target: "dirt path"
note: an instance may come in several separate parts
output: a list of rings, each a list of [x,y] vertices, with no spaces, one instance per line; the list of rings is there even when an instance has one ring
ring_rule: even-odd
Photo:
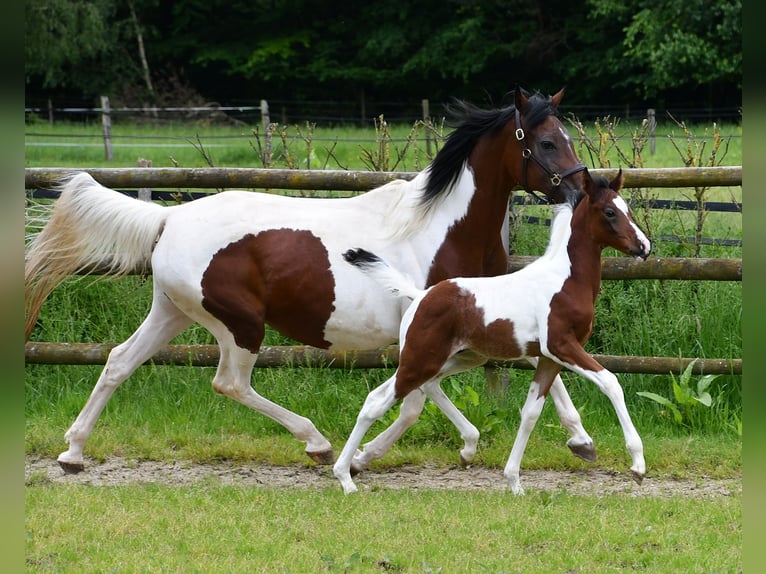
[[[74,475],[66,475],[53,458],[25,457],[25,482],[75,483],[103,486],[151,483],[186,485],[202,482],[211,484],[272,487],[311,488],[340,487],[329,467],[278,466],[259,464],[197,464],[186,462],[168,462],[138,461],[115,457],[101,463],[87,459],[85,472]],[[539,470],[522,470],[521,481],[527,492],[566,490],[569,494],[595,496],[619,493],[636,496],[668,497],[678,495],[698,498],[741,495],[742,487],[741,478],[729,479],[712,479],[705,477],[694,479],[646,478],[640,487],[631,480],[627,472],[622,473],[593,470],[570,472]],[[362,491],[372,488],[411,489],[506,490],[506,483],[501,470],[475,466],[467,468],[424,465],[368,470],[357,476],[355,481]]]

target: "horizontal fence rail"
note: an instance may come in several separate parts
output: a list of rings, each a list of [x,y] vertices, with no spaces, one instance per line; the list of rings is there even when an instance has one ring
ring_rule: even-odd
[[[113,188],[150,188],[219,189],[244,188],[302,190],[329,190],[363,192],[396,179],[412,179],[419,172],[387,172],[328,170],[299,170],[252,168],[26,168],[25,173],[25,189],[42,189],[54,187],[66,175],[85,170],[103,185]],[[742,259],[655,258],[639,261],[623,257],[605,257],[603,261],[602,278],[606,280],[638,279],[742,281]],[[255,367],[320,366],[341,368],[371,368],[394,367],[398,364],[398,346],[393,345],[382,349],[368,351],[336,352],[305,346],[268,346],[261,349]],[[695,168],[636,168],[623,170],[626,188],[721,187],[742,185],[742,166],[720,166]],[[695,374],[742,374],[742,359],[694,359],[690,358],[593,355],[603,366],[613,372],[655,374],[680,373],[693,361]],[[104,364],[114,344],[26,342],[25,359],[28,364],[62,364],[83,365]],[[170,365],[216,366],[219,358],[218,345],[167,345],[146,363]],[[517,271],[538,257],[513,255],[508,258],[508,271]],[[488,363],[500,367],[533,368],[526,360]],[[592,173],[613,177],[617,169],[592,169]],[[148,275],[151,270],[137,269],[135,274]],[[741,211],[741,204],[736,204],[733,211]],[[91,269],[89,273],[100,274],[100,269]]]
[[[265,346],[259,351],[255,368],[300,367],[308,366],[351,369],[394,368],[398,365],[399,349],[397,344],[380,349],[342,352],[325,350],[307,346]],[[742,375],[742,359],[706,359],[604,355],[594,354],[594,358],[603,366],[613,372],[655,374],[681,373],[692,361],[696,361],[691,370],[696,374],[721,374]],[[67,343],[27,342],[25,348],[26,363],[32,364],[104,365],[110,351],[117,344],[97,343]],[[220,358],[218,345],[167,345],[144,364],[171,365],[184,365],[202,367],[216,367]],[[506,367],[530,370],[534,368],[528,361],[522,359],[511,361],[490,361],[489,366]]]
[[[396,179],[412,180],[419,172],[389,172],[326,170],[302,170],[255,168],[92,168],[78,169],[56,168],[25,168],[25,185],[27,189],[51,187],[68,174],[84,171],[89,173],[103,185],[113,188],[253,188],[311,190],[367,191]],[[742,186],[742,166],[719,166],[714,167],[680,168],[624,168],[624,188],[653,187],[657,188]],[[617,169],[591,169],[591,173],[614,177]]]
[[[602,279],[609,280],[640,279],[685,280],[742,281],[742,258],[664,258],[650,257],[645,260],[638,260],[625,257],[603,257],[602,262]],[[508,257],[508,272],[515,272],[525,267],[538,258],[538,256],[524,256],[514,255]],[[108,271],[108,264],[102,266],[81,271],[80,275],[103,275]],[[152,274],[151,268],[140,268],[134,270],[129,274],[147,276]]]

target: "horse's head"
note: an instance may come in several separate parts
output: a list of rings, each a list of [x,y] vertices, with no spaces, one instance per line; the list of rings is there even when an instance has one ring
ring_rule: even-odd
[[[620,193],[623,183],[623,174],[621,168],[611,181],[602,176],[592,177],[587,168],[583,173],[585,197],[576,210],[587,209],[586,215],[589,219],[589,227],[592,238],[603,248],[607,246],[612,247],[622,252],[645,260],[649,256],[651,249],[651,244],[644,232],[639,228],[628,205]]]
[[[539,94],[529,95],[524,89],[516,89],[514,94],[515,98],[514,122],[507,128],[514,130],[510,140],[516,144],[511,146],[507,160],[513,165],[520,165],[520,174],[519,185],[532,194],[537,190],[545,195],[549,203],[563,203],[569,200],[573,194],[578,195],[583,185],[582,172],[585,168],[576,155],[570,135],[558,116],[558,107],[563,97],[563,89],[547,99]]]

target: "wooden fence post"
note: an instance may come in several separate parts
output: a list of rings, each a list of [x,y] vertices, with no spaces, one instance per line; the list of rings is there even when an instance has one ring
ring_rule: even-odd
[[[422,112],[422,116],[425,128],[426,148],[427,157],[431,159],[431,129],[430,104],[428,99],[421,99]]]
[[[649,108],[647,113],[649,132],[650,151],[651,155],[655,155],[655,132],[656,124],[655,109]]]
[[[152,192],[151,188],[143,187],[137,189],[137,197],[139,200],[151,202],[152,200]],[[152,160],[148,160],[144,158],[139,158],[137,162],[137,167],[152,168]]]
[[[110,104],[108,96],[101,96],[102,120],[103,133],[105,149],[105,159],[110,162],[113,158],[110,130],[111,127]]]
[[[262,161],[265,167],[270,167],[272,148],[272,136],[270,128],[271,123],[270,118],[269,106],[267,100],[263,99],[260,102],[261,118],[264,135],[264,149]]]

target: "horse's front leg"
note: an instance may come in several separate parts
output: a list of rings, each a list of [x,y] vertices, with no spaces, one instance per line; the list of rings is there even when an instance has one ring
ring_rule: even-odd
[[[541,357],[536,363],[536,369],[528,393],[527,398],[521,412],[521,422],[509,457],[504,470],[504,475],[509,482],[509,486],[514,494],[523,495],[524,491],[520,483],[520,466],[526,446],[544,405],[545,396],[540,396],[540,390],[545,389],[553,384],[554,379],[560,379],[558,376],[562,366],[546,357]]]
[[[258,355],[240,347],[233,342],[233,338],[226,333],[219,337],[221,356],[216,374],[213,381],[214,390],[268,417],[282,425],[298,439],[306,443],[306,454],[319,464],[333,464],[334,456],[331,444],[316,428],[312,421],[289,410],[259,395],[251,385],[250,378]]]
[[[631,472],[636,483],[641,484],[646,472],[646,468],[642,441],[632,421],[624,400],[624,393],[616,376],[602,366],[581,347],[572,349],[568,349],[567,357],[563,364],[574,372],[594,382],[598,387],[610,400],[614,408],[623,431],[627,449],[632,459]]]
[[[631,419],[625,401],[625,395],[616,376],[610,371],[601,366],[597,361],[583,350],[582,366],[578,365],[567,366],[572,371],[594,382],[598,387],[610,400],[622,428],[622,432],[625,437],[625,446],[632,461],[630,469],[637,484],[641,484],[646,476],[646,462],[644,458],[644,445]]]
[[[567,441],[567,446],[574,455],[589,462],[595,462],[597,458],[596,452],[592,438],[583,427],[581,417],[573,403],[563,382],[560,375],[556,375],[549,392],[562,425],[569,431],[570,437]],[[538,358],[528,358],[529,362],[536,367],[538,363]]]

